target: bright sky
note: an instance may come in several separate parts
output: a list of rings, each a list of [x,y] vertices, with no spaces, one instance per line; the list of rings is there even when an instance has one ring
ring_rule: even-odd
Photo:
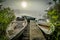
[[[52,1],[51,2],[53,1],[49,0],[24,0],[26,1],[20,0],[6,0],[6,1],[2,3],[4,7],[8,7],[12,8],[15,12],[15,15],[18,16],[26,15],[38,18],[43,18],[43,14],[44,16],[46,14],[45,10],[48,9],[49,5],[48,2]]]

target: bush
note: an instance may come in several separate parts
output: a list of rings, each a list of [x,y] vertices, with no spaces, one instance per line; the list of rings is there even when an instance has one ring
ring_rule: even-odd
[[[48,40],[60,40],[59,37],[60,39],[60,4],[56,4],[53,8],[49,10],[47,14],[49,19],[50,19],[51,23],[53,23],[55,26],[55,31],[49,36],[47,36],[51,39]]]
[[[0,40],[4,39],[7,40],[5,39],[6,37],[6,29],[8,25],[11,21],[15,19],[15,16],[13,10],[12,10],[9,8],[3,8],[3,10],[0,10]]]

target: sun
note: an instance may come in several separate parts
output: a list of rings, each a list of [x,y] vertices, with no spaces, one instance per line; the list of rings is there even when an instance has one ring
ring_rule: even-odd
[[[21,4],[22,7],[25,8],[27,7],[27,2],[26,1],[22,1]]]

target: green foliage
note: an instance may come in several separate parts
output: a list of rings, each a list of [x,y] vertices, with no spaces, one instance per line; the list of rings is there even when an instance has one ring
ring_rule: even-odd
[[[0,0],[0,3],[4,1],[5,0]]]
[[[1,35],[3,36],[0,36],[0,40],[8,40],[8,39],[5,35]]]
[[[13,10],[12,10],[9,8],[5,8],[2,10],[0,10],[0,40],[5,39],[6,40],[5,36],[3,35],[6,35],[6,29],[9,23],[13,20],[14,20],[15,16]]]
[[[52,34],[47,37],[51,39],[48,40],[60,40],[60,4],[56,4],[53,8],[49,10],[47,14],[49,19],[50,19],[51,23],[53,23],[55,26],[55,30]]]
[[[53,0],[55,3],[56,5],[57,0]]]
[[[56,2],[58,0],[52,0]]]

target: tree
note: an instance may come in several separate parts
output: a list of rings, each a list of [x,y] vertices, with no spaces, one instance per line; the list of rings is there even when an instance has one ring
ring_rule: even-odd
[[[58,0],[53,0],[55,3],[56,5],[56,1]]]
[[[60,30],[59,32],[60,28],[60,4],[55,4],[57,5],[53,5],[55,6],[49,10],[47,14],[52,24],[53,23],[55,26],[55,32],[54,30],[53,34],[50,35],[52,35],[51,38],[53,38],[50,40],[54,40],[53,39],[56,40],[60,40],[59,37],[60,39]]]
[[[0,3],[4,1],[5,0],[0,0]]]
[[[59,0],[59,4],[60,2],[60,0]]]
[[[14,20],[15,16],[13,10],[12,10],[9,8],[5,8],[1,10],[0,11],[0,40],[6,40],[6,29],[9,23],[13,20]]]

